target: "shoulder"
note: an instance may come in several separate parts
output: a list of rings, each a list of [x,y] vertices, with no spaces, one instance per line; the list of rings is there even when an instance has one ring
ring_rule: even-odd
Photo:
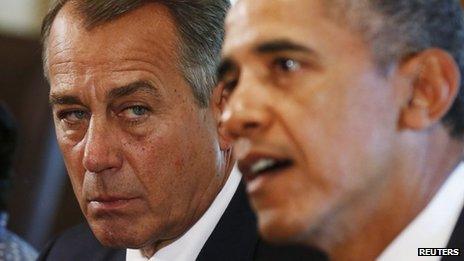
[[[0,259],[2,260],[6,259],[7,260],[35,260],[37,257],[37,251],[26,242],[20,238],[15,234],[3,228],[0,233]]]
[[[207,260],[252,260],[258,240],[256,221],[256,217],[252,211],[247,198],[243,182],[241,182],[238,187],[233,197],[221,218],[196,259],[200,261]]]
[[[81,224],[66,231],[48,243],[47,245],[41,253],[39,260],[118,260],[125,260],[125,249],[113,249],[102,246],[95,237],[87,224]]]
[[[313,248],[309,248],[305,246],[293,245],[278,245],[272,244],[260,239],[258,246],[257,246],[254,258],[255,261],[267,261],[294,260],[301,260],[324,261],[328,261],[329,259],[327,255],[321,251],[317,249]]]

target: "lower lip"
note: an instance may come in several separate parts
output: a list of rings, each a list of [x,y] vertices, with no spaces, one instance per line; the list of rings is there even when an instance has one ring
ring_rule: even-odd
[[[274,171],[266,173],[259,174],[259,175],[251,179],[246,179],[247,189],[248,194],[252,195],[258,192],[271,180],[277,175],[281,174],[286,171],[290,169],[290,167],[286,167],[277,171]]]
[[[264,174],[247,181],[247,193],[251,195],[255,193],[262,187],[265,182],[266,176],[268,175]]]
[[[132,198],[130,199],[119,199],[108,201],[90,201],[88,206],[96,211],[106,211],[119,210],[130,206],[136,199],[137,198]]]

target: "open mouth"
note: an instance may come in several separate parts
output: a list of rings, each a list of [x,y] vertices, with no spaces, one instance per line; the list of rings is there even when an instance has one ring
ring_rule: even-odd
[[[293,160],[285,158],[263,157],[248,157],[238,163],[239,167],[247,182],[252,180],[261,175],[274,174],[285,170],[289,168],[293,165]]]

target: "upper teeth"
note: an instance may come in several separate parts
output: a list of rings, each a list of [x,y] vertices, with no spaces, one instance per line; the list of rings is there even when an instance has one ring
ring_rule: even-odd
[[[267,159],[261,159],[254,163],[251,167],[251,172],[254,174],[256,174],[276,164],[276,161],[273,159],[265,158]]]

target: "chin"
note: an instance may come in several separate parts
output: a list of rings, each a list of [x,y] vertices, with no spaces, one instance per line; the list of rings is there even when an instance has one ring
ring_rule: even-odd
[[[260,234],[262,238],[271,243],[280,244],[299,243],[304,233],[308,228],[308,224],[297,219],[293,218],[284,211],[266,211],[262,212],[258,212],[258,226]]]
[[[137,231],[137,229],[127,229],[130,227],[134,228],[134,223],[132,226],[128,225],[123,226],[119,224],[113,224],[110,222],[89,222],[92,230],[95,236],[101,244],[107,247],[116,248],[140,248],[144,246],[149,239],[144,239],[144,234]]]
[[[284,206],[265,209],[257,211],[258,226],[259,232],[262,238],[271,243],[278,244],[307,244],[318,238],[320,226],[323,226],[323,214],[320,209],[308,207],[309,208],[299,208],[297,209],[293,206],[284,205]]]

